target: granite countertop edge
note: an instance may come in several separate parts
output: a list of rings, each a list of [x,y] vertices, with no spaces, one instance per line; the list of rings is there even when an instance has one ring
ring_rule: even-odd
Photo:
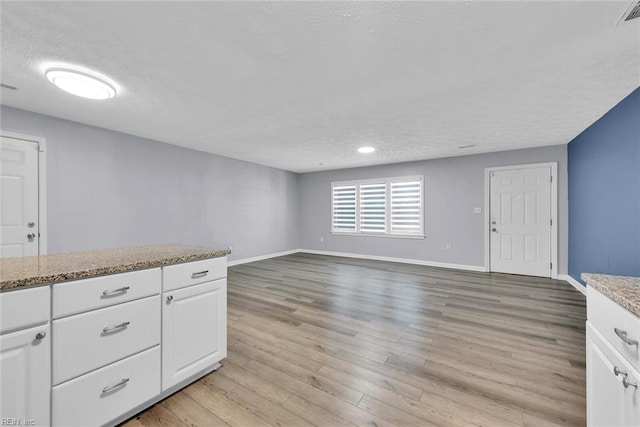
[[[76,270],[67,271],[48,274],[33,274],[26,277],[14,279],[0,280],[0,292],[54,284],[70,281],[97,277],[140,270],[149,269],[165,266],[222,257],[231,253],[228,249],[211,249],[205,252],[200,251],[196,253],[161,257],[144,260],[138,260],[131,262],[124,262],[120,264],[96,267],[80,268]],[[201,250],[204,248],[196,248]]]
[[[640,317],[640,277],[622,276],[588,273],[582,273],[581,278],[591,287],[600,292],[636,316]]]

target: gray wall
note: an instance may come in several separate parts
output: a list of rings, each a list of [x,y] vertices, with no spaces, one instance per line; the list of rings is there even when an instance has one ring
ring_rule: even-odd
[[[0,129],[47,138],[48,227],[48,253],[160,243],[181,243],[215,247],[233,245],[232,260],[299,248],[297,174],[178,147],[151,140],[2,106]]]
[[[545,162],[558,162],[558,190],[559,274],[566,274],[568,258],[567,149],[566,145],[548,147],[388,165],[303,174],[299,179],[301,230],[301,248],[308,249],[392,257],[475,266],[484,266],[484,168],[489,167]],[[418,240],[383,237],[331,235],[330,230],[330,182],[335,181],[404,176],[409,175],[425,175],[425,224],[426,238]],[[473,207],[482,207],[482,214],[473,214]],[[452,242],[452,251],[444,250],[448,241]],[[322,236],[325,243],[319,242]]]
[[[292,173],[178,147],[138,137],[2,106],[0,129],[47,138],[49,253],[169,242],[209,246],[233,246],[232,260],[302,248],[477,266],[484,266],[484,214],[473,214],[473,207],[484,207],[484,167],[556,161],[559,166],[559,274],[567,274],[567,154],[565,145],[471,156],[296,175]],[[425,175],[426,205],[426,238],[422,240],[376,237],[330,235],[330,183],[334,181],[412,175]],[[447,241],[452,241],[453,250],[444,250]]]

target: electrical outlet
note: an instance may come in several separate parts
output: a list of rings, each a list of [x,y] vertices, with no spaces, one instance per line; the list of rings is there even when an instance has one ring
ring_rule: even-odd
[[[473,212],[475,213],[473,214],[480,214],[482,211],[480,207],[475,207]]]
[[[452,248],[452,242],[447,242],[446,245],[446,250],[451,250]]]
[[[233,252],[232,245],[229,245],[228,248],[229,252]]]

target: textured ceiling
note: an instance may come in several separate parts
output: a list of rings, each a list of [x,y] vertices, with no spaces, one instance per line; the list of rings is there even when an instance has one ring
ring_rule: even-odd
[[[640,19],[616,25],[630,1],[574,2],[19,2],[1,2],[1,82],[19,87],[17,91],[2,89],[3,104],[269,166],[300,172],[398,162],[567,143],[640,85]],[[123,88],[116,98],[105,101],[84,100],[58,90],[43,77],[43,67],[54,62],[85,66],[113,78]],[[378,148],[374,154],[360,155],[355,150],[364,144]]]

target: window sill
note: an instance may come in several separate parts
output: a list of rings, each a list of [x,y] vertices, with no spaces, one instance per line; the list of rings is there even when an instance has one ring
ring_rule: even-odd
[[[424,235],[414,235],[392,234],[386,234],[366,233],[344,232],[331,231],[331,235],[351,236],[366,237],[374,237],[391,238],[414,239],[424,239],[427,237]]]

